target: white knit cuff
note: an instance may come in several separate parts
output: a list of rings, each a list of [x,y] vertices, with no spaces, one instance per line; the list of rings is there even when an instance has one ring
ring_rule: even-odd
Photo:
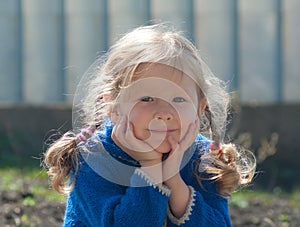
[[[137,168],[134,173],[141,177],[144,181],[145,180],[148,185],[153,187],[154,189],[158,189],[158,191],[164,195],[168,196],[169,197],[171,193],[171,190],[166,186],[160,183],[158,183],[146,173],[142,170],[139,168]]]
[[[175,217],[172,213],[170,208],[168,205],[167,214],[168,216],[171,221],[172,222],[178,226],[185,223],[185,222],[189,220],[191,214],[193,209],[193,207],[195,204],[195,198],[196,194],[194,188],[192,186],[188,186],[190,191],[190,197],[189,201],[185,214],[180,218]]]

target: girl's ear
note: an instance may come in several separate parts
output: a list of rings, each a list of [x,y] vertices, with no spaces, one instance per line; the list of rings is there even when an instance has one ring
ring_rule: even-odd
[[[120,114],[118,113],[120,112],[119,109],[118,104],[114,104],[116,105],[112,105],[109,107],[108,116],[113,124],[116,124],[118,122]]]
[[[102,96],[103,101],[105,102],[109,102],[110,100],[110,93],[104,93]]]
[[[109,104],[108,114],[107,115],[113,124],[117,124],[115,123],[117,122],[119,117],[117,105]],[[104,93],[102,96],[102,100],[107,103],[111,102],[111,100],[110,93]]]
[[[199,118],[205,109],[207,105],[207,101],[206,98],[202,98],[199,103],[198,114]]]

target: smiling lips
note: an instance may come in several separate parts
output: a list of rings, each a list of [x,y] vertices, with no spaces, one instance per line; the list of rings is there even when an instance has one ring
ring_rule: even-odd
[[[151,129],[148,131],[155,133],[163,134],[170,133],[176,131],[176,129],[170,129],[164,130],[166,129],[160,130]]]

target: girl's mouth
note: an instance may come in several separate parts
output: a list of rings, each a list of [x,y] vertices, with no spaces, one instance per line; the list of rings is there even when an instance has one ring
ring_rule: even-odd
[[[158,130],[150,129],[149,131],[153,133],[157,133],[162,134],[170,133],[176,131],[176,129],[172,129],[162,130]]]

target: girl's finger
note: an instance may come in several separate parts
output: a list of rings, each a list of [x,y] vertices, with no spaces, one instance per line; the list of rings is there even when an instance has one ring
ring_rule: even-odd
[[[120,124],[122,131],[123,134],[125,134],[127,130],[127,117],[126,116],[122,116],[121,119],[121,124]]]
[[[133,131],[133,124],[132,123],[128,121],[127,125],[126,138],[131,139],[132,138],[136,138]]]
[[[131,122],[127,121],[126,125],[126,129],[127,128],[125,137],[127,141],[131,143],[132,145],[136,146],[138,141],[138,140],[135,136],[133,130],[133,126]]]
[[[170,143],[171,147],[171,153],[176,150],[176,149],[178,145],[177,141],[171,136],[167,136],[169,137],[167,138],[169,143]]]
[[[153,150],[154,149],[150,146],[144,141],[142,141],[137,138],[136,137],[133,131],[133,125],[130,121],[126,120],[129,119],[126,117],[125,116],[120,125],[120,132],[121,130],[120,136],[122,143],[129,149],[138,152],[148,152]]]
[[[198,131],[199,125],[198,120],[199,122],[198,117],[195,122],[190,124],[186,133],[180,142],[180,144],[182,148],[186,148],[191,145],[194,141],[198,133]]]
[[[125,116],[121,116],[120,119],[114,128],[115,129],[115,133],[116,137],[120,143],[124,146],[127,146],[126,136],[125,136],[127,128],[126,125],[126,120],[127,120]]]
[[[194,132],[195,124],[191,123],[189,124],[191,125],[189,125],[186,133],[180,142],[180,144],[183,144],[192,139],[192,138],[194,134]]]
[[[126,141],[132,146],[130,148],[133,150],[138,151],[140,150],[140,146],[139,141],[135,136],[133,132],[133,129],[131,124],[130,123],[127,127],[127,129],[125,137]]]

